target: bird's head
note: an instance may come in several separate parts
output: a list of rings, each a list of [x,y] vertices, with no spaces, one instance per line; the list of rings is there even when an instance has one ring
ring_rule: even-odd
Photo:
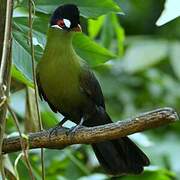
[[[69,31],[81,32],[80,19],[79,15],[79,11],[76,5],[71,4],[68,4],[60,6],[53,12],[53,14],[51,18],[50,24],[51,28],[57,28],[62,30]]]

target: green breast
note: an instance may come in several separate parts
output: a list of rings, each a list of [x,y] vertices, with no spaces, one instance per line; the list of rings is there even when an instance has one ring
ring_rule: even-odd
[[[83,97],[80,90],[79,80],[80,70],[81,70],[80,61],[79,57],[76,54],[73,49],[71,41],[72,41],[72,36],[69,32],[65,32],[58,30],[54,29],[49,31],[48,38],[45,50],[42,58],[38,65],[38,69],[40,80],[41,86],[48,99],[57,109],[67,113],[72,111],[82,104],[83,100]]]

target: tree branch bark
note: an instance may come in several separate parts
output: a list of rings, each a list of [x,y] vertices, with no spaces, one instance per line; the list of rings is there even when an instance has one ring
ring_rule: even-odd
[[[163,108],[144,113],[136,117],[132,118],[126,120],[104,125],[92,127],[82,127],[77,130],[73,135],[68,134],[69,129],[64,127],[57,130],[57,133],[53,134],[49,137],[49,133],[51,129],[45,131],[41,131],[36,133],[32,133],[28,135],[28,141],[26,140],[26,144],[29,149],[42,148],[56,149],[60,149],[64,148],[69,145],[76,144],[89,144],[96,143],[101,141],[114,139],[132,134],[138,132],[150,129],[155,128],[174,122],[179,119],[177,113],[171,108]],[[4,139],[3,146],[3,152],[6,153],[16,152],[21,150],[20,138],[18,137],[12,137]]]

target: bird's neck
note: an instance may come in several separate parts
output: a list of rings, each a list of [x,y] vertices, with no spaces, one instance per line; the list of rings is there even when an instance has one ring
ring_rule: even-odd
[[[74,32],[70,32],[61,30],[60,29],[50,28],[48,32],[48,37],[46,46],[45,50],[45,52],[47,48],[53,55],[53,53],[57,54],[57,53],[62,55],[69,54],[76,55],[76,54],[73,48],[72,41],[74,34]]]
[[[79,71],[81,64],[81,59],[76,53],[73,47],[72,42],[73,37],[75,33],[76,32],[71,32],[63,31],[59,29],[49,29],[48,33],[46,46],[42,57],[40,61],[39,66],[46,68],[48,68],[45,66],[52,67],[52,69],[54,69],[58,71],[60,70],[58,69],[62,69],[68,73],[72,71]]]

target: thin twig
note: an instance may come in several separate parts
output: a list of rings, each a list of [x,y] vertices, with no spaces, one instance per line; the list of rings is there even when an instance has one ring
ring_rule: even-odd
[[[2,11],[5,13],[6,11],[6,15],[2,14],[1,15],[5,17],[5,25],[3,33],[0,35],[3,36],[4,34],[3,43],[2,54],[0,68],[0,97],[6,96],[7,98],[9,95],[10,83],[10,79],[11,59],[11,44],[12,46],[11,39],[11,26],[13,7],[13,0],[9,0],[5,1],[1,1],[1,6],[5,7],[5,2],[6,2],[6,10]],[[2,107],[1,105],[0,114],[0,168],[1,174],[3,179],[5,179],[4,165],[2,151],[3,138],[5,130],[6,120],[5,121],[6,117],[7,107],[6,102],[5,100]],[[6,87],[6,89],[2,88],[5,87]],[[2,10],[5,8],[1,9]]]
[[[173,109],[169,108],[162,108],[142,114],[136,117],[126,120],[99,126],[91,127],[83,127],[78,129],[73,136],[68,134],[69,129],[64,127],[58,129],[56,133],[49,136],[49,130],[37,132],[38,133],[32,133],[28,135],[29,143],[29,148],[32,149],[39,148],[60,149],[64,148],[69,145],[76,144],[89,144],[96,143],[102,141],[120,138],[134,133],[139,132],[150,129],[159,127],[174,122],[179,119],[178,115]],[[3,147],[3,153],[7,153],[19,151],[21,148],[19,140],[19,137],[11,137],[13,138],[8,138],[4,140]]]
[[[38,100],[38,91],[36,79],[35,62],[34,49],[33,42],[32,25],[32,18],[33,20],[32,13],[32,5],[34,5],[34,1],[33,0],[29,0],[29,26],[30,30],[29,32],[30,42],[31,52],[32,64],[33,78],[35,90],[35,97],[37,112],[38,116],[39,130],[43,130],[43,127],[41,118],[39,105]],[[44,151],[42,147],[41,150],[41,157],[42,173],[42,179],[45,180],[45,173],[44,156]],[[34,7],[33,9],[35,9]]]
[[[14,120],[16,127],[19,133],[21,148],[23,152],[25,161],[27,166],[27,168],[29,172],[30,176],[32,180],[35,180],[33,173],[31,164],[29,160],[27,150],[29,146],[26,146],[29,144],[27,143],[28,142],[24,143],[24,139],[27,141],[28,141],[28,138],[26,139],[27,138],[23,138],[23,136],[21,132],[17,116],[16,115],[9,105],[8,103],[7,107],[8,105],[8,111],[9,111],[11,115]]]
[[[0,70],[0,85],[2,86],[4,82],[3,83],[3,78],[5,73],[7,61],[8,56],[9,52],[8,52],[10,48],[8,48],[12,45],[9,43],[9,39],[11,32],[11,20],[12,8],[12,4],[13,4],[12,0],[8,0],[7,2],[6,11],[6,22],[5,24],[4,39],[3,49],[2,56]]]

